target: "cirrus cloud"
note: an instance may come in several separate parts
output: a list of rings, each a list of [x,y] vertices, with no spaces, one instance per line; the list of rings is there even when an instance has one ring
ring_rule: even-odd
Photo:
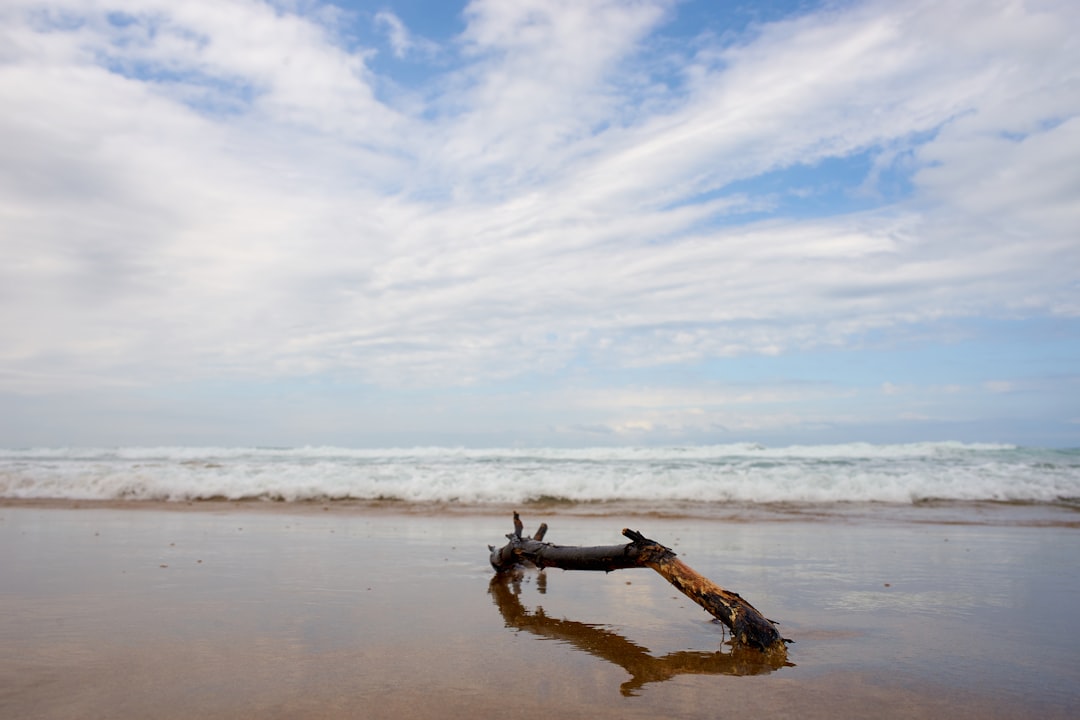
[[[1070,2],[866,2],[826,6],[726,35],[665,36],[680,7],[670,2],[471,2],[461,10],[464,32],[419,54],[440,60],[412,85],[372,70],[378,47],[358,45],[350,25],[365,17],[332,5],[256,1],[13,0],[0,9],[0,236],[0,389],[22,395],[102,386],[325,376],[389,388],[445,388],[577,373],[596,374],[863,347],[973,319],[1074,318],[1079,314],[1080,140],[1080,11]],[[370,16],[389,33],[390,51],[404,56],[421,41],[401,17],[385,12]],[[876,193],[888,181],[903,191]]]

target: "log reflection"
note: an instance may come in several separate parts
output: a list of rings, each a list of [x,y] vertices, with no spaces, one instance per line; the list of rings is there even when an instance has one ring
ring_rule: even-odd
[[[729,652],[679,651],[658,658],[650,655],[648,649],[634,643],[615,632],[582,622],[549,618],[540,607],[530,613],[520,601],[522,573],[514,572],[494,576],[489,585],[489,590],[507,626],[543,637],[562,641],[622,668],[633,677],[620,686],[621,694],[629,696],[634,695],[647,683],[665,681],[682,674],[745,675],[766,674],[791,663],[766,656],[754,649],[737,648]],[[537,580],[542,594],[545,590],[545,573],[540,573]]]

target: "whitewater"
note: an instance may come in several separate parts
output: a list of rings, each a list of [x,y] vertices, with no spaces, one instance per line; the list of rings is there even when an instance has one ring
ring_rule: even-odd
[[[1080,505],[1080,449],[1029,448],[1010,445],[941,442],[886,445],[852,444],[773,448],[752,444],[681,447],[539,448],[472,449],[431,447],[421,448],[359,449],[328,447],[268,448],[121,447],[0,449],[0,498],[22,499],[198,501],[202,500],[333,501],[390,501],[479,505],[536,502],[600,503],[612,501],[735,504],[806,503],[868,503],[915,504],[927,501],[1008,502]]]

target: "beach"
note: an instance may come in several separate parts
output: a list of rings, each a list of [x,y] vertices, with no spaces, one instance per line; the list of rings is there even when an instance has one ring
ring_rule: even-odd
[[[0,506],[0,604],[0,718],[199,718],[490,717],[522,714],[568,717],[788,717],[969,718],[1073,717],[1080,706],[1080,650],[1075,646],[1080,534],[1075,513],[1063,508],[1046,513],[1023,506],[950,507],[948,512],[724,513],[708,518],[628,509],[599,512],[539,503],[521,508],[527,532],[547,521],[549,542],[568,545],[618,544],[622,527],[631,527],[673,548],[686,563],[725,588],[739,592],[792,639],[787,664],[775,668],[732,650],[720,624],[648,569],[600,573],[526,570],[511,579],[496,579],[488,563],[488,544],[499,545],[512,528],[508,507],[413,506],[399,503],[147,502],[9,501]]]

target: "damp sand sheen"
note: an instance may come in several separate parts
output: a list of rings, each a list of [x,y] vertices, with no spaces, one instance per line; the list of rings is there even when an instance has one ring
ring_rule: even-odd
[[[1074,601],[1080,594],[1080,516],[1065,503],[949,502],[889,505],[742,508],[681,515],[675,508],[534,502],[520,508],[527,527],[547,521],[549,543],[604,546],[622,541],[621,528],[630,527],[666,544],[705,577],[744,596],[795,642],[781,668],[739,661],[721,625],[649,569],[597,573],[526,570],[510,579],[498,580],[488,563],[488,545],[504,542],[512,510],[502,506],[383,502],[143,501],[8,498],[0,503],[0,647],[0,718],[486,718],[515,714],[591,718],[837,717],[1074,718],[1080,705],[1080,627]]]
[[[584,718],[845,717],[1074,718],[1080,705],[1080,625],[1074,605],[1080,591],[1080,451],[987,444],[918,443],[771,448],[750,444],[696,447],[556,449],[130,448],[0,449],[0,718],[482,718],[521,713]],[[624,569],[607,574],[546,569],[497,579],[488,562],[488,545],[503,545],[515,509],[529,528],[548,523],[548,543],[596,547],[621,543],[623,527],[659,541],[706,578],[745,597],[794,642],[779,667],[735,652],[722,625],[649,569]]]

